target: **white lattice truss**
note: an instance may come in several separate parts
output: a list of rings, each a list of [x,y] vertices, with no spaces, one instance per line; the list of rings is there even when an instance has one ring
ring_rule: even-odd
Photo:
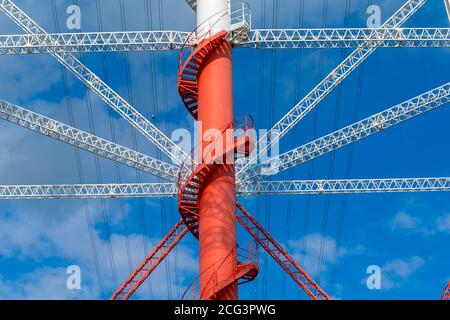
[[[251,166],[252,162],[265,152],[285,135],[302,119],[311,111],[335,88],[364,61],[377,49],[375,48],[362,47],[357,49],[351,54],[336,68],[327,76],[308,94],[264,135],[257,144],[261,146],[256,154],[250,158],[247,164],[243,165],[238,172],[238,177]],[[427,0],[412,0],[406,2],[398,11],[383,24],[382,28],[400,28]],[[259,143],[267,140],[269,142],[265,144]]]
[[[246,197],[264,194],[291,195],[314,194],[339,194],[372,193],[417,192],[439,192],[450,191],[450,178],[418,178],[412,179],[407,178],[403,179],[368,179],[336,180],[270,181],[262,181],[245,183],[238,188],[238,196]],[[175,197],[178,193],[178,186],[174,183],[142,183],[138,184],[82,184],[60,185],[22,185],[0,186],[0,200],[41,199],[53,199],[64,198],[75,199],[122,198],[140,198]]]
[[[176,50],[185,45],[190,33],[177,31],[103,32],[49,34],[28,16],[10,0],[0,0],[0,9],[27,33],[20,35],[0,35],[0,54],[44,53],[53,55],[59,62],[78,77],[81,81],[174,161],[175,165],[151,157],[15,105],[0,100],[0,118],[82,149],[164,179],[173,183],[161,184],[101,185],[71,186],[24,186],[5,186],[2,193],[5,199],[39,198],[41,191],[43,198],[74,197],[84,196],[113,197],[154,196],[175,196],[175,184],[178,178],[179,164],[187,154],[105,83],[71,54],[82,52]],[[256,157],[272,144],[279,140],[373,52],[379,47],[448,47],[450,38],[450,28],[401,28],[404,22],[424,4],[427,0],[409,0],[378,29],[257,29],[250,32],[247,38],[237,45],[246,48],[357,48],[297,105],[282,118],[269,132],[271,139],[268,145],[258,149]],[[450,89],[448,83],[440,87],[302,146],[256,165],[250,161],[241,166],[237,178],[239,195],[269,193],[315,193],[326,192],[335,193],[344,192],[342,184],[351,187],[346,192],[380,192],[380,188],[386,187],[386,191],[423,191],[430,186],[430,191],[446,191],[446,188],[436,188],[426,183],[418,188],[403,188],[402,182],[395,188],[387,188],[388,184],[380,183],[377,188],[359,188],[367,180],[300,182],[261,182],[264,176],[270,176],[312,160],[320,156],[424,113],[447,103]],[[294,189],[276,188],[272,186],[290,186]],[[195,1],[190,4],[195,7]]]
[[[264,49],[325,48],[356,48],[353,52],[333,70],[307,95],[272,127],[258,142],[258,147],[248,160],[242,160],[237,165],[237,195],[243,197],[262,195],[342,194],[394,192],[437,192],[450,191],[450,178],[412,178],[282,181],[265,181],[264,177],[274,175],[307,162],[444,105],[449,102],[450,82],[351,125],[259,164],[255,160],[284,136],[378,48],[448,48],[450,43],[450,28],[402,28],[403,24],[420,8],[425,4],[427,0],[409,0],[378,29],[256,29],[241,37],[235,47]],[[84,198],[152,198],[177,196],[180,166],[188,154],[75,57],[72,53],[95,52],[121,52],[178,50],[187,44],[191,32],[169,31],[106,32],[49,34],[10,0],[0,0],[0,10],[21,28],[26,34],[0,36],[0,55],[33,54],[50,54],[123,118],[148,139],[167,157],[167,161],[162,161],[5,101],[0,100],[0,118],[65,143],[163,179],[164,183],[55,185],[10,185],[0,186],[0,200]],[[196,0],[186,0],[195,11]],[[268,137],[269,143],[261,144]],[[169,160],[176,164],[169,164]]]
[[[450,83],[447,84],[425,93],[367,118],[330,134],[268,160],[260,164],[254,165],[238,177],[242,180],[246,180],[274,175],[293,167],[304,163],[325,154],[379,132],[429,111],[444,105],[450,101]]]
[[[370,29],[356,29],[269,29],[253,30],[250,34],[248,40],[240,45],[241,47],[256,48],[278,49],[295,48],[309,49],[316,48],[356,48],[360,47],[377,48],[418,48],[449,47],[450,33],[450,29],[446,28],[392,28]]]
[[[280,49],[293,48],[311,49],[324,48],[354,48],[363,47],[386,48],[448,48],[450,44],[450,28],[401,28],[389,29],[382,29],[257,29],[250,32],[248,39],[236,45],[237,47],[250,48]],[[171,31],[132,31],[130,32],[102,32],[50,34],[38,40],[31,35],[0,35],[0,55],[35,54],[50,54],[54,52],[68,52],[72,53],[95,52],[129,52],[175,50],[181,49],[189,39],[189,32]]]

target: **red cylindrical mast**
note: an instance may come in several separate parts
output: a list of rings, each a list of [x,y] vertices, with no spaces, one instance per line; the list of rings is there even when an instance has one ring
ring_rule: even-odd
[[[236,194],[234,164],[222,164],[217,167],[208,178],[200,199],[199,222],[200,268],[200,299],[210,299],[213,295],[215,299],[237,299],[237,283],[233,282],[222,289],[222,284],[229,283],[234,274],[237,263],[236,258],[236,221],[235,214],[236,202],[235,198]],[[226,41],[216,47],[203,65],[198,78],[198,118],[201,123],[201,137],[211,129],[222,130],[232,123],[234,119],[232,77],[232,54],[231,45]],[[229,29],[229,0],[199,0],[197,4],[198,24],[203,27],[209,24],[211,36],[218,32]]]

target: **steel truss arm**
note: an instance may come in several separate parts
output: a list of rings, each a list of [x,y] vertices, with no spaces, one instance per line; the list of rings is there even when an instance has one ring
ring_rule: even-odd
[[[255,196],[263,194],[281,195],[290,194],[346,194],[369,193],[408,192],[450,192],[450,178],[446,177],[438,178],[406,178],[384,179],[356,179],[334,180],[309,180],[287,181],[261,181],[244,183],[238,189],[238,196]],[[54,185],[18,185],[0,186],[0,200],[25,200],[48,199],[87,199],[110,198],[140,198],[173,197],[177,195],[177,184],[171,183],[136,183],[134,184],[76,184]]]
[[[304,98],[262,137],[258,140],[258,152],[250,158],[248,162],[238,170],[238,179],[240,179],[243,172],[247,170],[254,162],[274,144],[280,140],[293,127],[313,109],[337,86],[371,54],[377,49],[375,48],[358,48],[349,56],[323,80]],[[398,28],[426,2],[426,0],[408,0],[395,14],[384,23],[381,29],[392,28]],[[262,142],[269,141],[266,143]]]
[[[110,300],[128,300],[129,298],[151,274],[171,251],[181,240],[186,234],[188,230],[181,218],[177,223],[142,262],[139,266],[128,278],[111,297]]]
[[[83,184],[51,185],[12,185],[0,186],[0,200],[26,200],[49,199],[88,199],[111,198],[131,198],[138,197],[145,198],[168,197],[177,196],[177,185],[172,183],[148,183],[146,184]]]
[[[26,128],[44,135],[77,147],[90,152],[151,174],[173,182],[177,182],[178,176],[179,168],[177,167],[143,154],[80,130],[53,119],[41,115],[14,105],[5,101],[0,100],[0,118],[19,125]]]
[[[111,107],[116,111],[139,131],[155,144],[161,151],[178,163],[187,156],[183,150],[179,147],[118,94],[105,83],[71,54],[66,52],[55,52],[51,54],[63,65],[70,71],[74,73],[85,85],[98,95]],[[41,27],[28,16],[16,5],[10,0],[0,0],[0,9],[20,27],[26,32],[32,35],[37,42],[43,45],[49,45],[56,44]]]
[[[244,229],[248,231],[250,234],[266,251],[289,275],[302,289],[311,299],[318,300],[330,300],[331,298],[297,263],[277,241],[259,224],[241,204],[237,204],[238,209],[236,212],[237,219]]]
[[[287,181],[267,181],[249,182],[242,185],[239,189],[239,195],[244,196],[253,196],[263,194],[279,195],[290,194],[347,194],[370,193],[407,192],[450,192],[450,177],[441,177],[439,178],[407,178],[385,179],[357,179],[335,180],[309,180]]]
[[[241,181],[268,176],[274,175],[293,167],[303,164],[327,153],[384,130],[412,118],[450,102],[450,82],[444,85],[372,116],[318,139],[259,164],[253,166],[241,176]]]
[[[56,52],[68,52],[72,53],[93,52],[125,52],[148,51],[174,50],[182,48],[189,36],[189,32],[171,31],[136,31],[134,32],[102,32],[80,33],[66,33],[50,34],[40,37],[39,41],[32,35],[20,34],[22,35],[0,35],[0,55],[29,54],[48,54]]]
[[[239,47],[250,48],[284,49],[289,48],[353,48],[364,47],[387,48],[445,48],[450,47],[450,28],[416,28],[370,29],[356,28],[354,29],[257,29],[252,31],[248,41],[239,45]],[[171,31],[134,31],[130,32],[101,32],[79,33],[66,33],[50,34],[46,37],[49,44],[38,43],[32,35],[0,35],[0,55],[33,54],[49,54],[55,52],[81,53],[86,52],[128,52],[174,50],[182,48],[189,36],[189,32]]]
[[[356,48],[360,47],[377,48],[427,48],[450,47],[450,28],[399,28],[367,29],[360,28],[344,29],[257,29],[251,31],[248,41],[239,45],[240,47],[251,48],[273,49],[306,48]]]

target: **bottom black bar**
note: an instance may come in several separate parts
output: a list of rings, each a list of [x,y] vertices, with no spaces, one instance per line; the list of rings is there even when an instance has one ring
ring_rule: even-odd
[[[31,311],[35,316],[42,313],[47,316],[56,315],[60,318],[62,314],[70,315],[71,318],[79,316],[83,319],[88,319],[97,314],[103,319],[110,317],[114,319],[121,317],[128,319],[138,318],[143,319],[166,319],[170,320],[185,319],[268,319],[305,319],[311,317],[329,316],[335,318],[339,315],[350,317],[354,316],[360,319],[381,316],[385,319],[398,312],[404,317],[409,314],[417,316],[421,312],[433,313],[440,311],[436,308],[445,307],[448,314],[450,301],[268,301],[244,300],[240,301],[223,302],[219,301],[0,301],[0,309],[5,315],[9,311],[13,314],[17,315],[23,312],[29,313]]]

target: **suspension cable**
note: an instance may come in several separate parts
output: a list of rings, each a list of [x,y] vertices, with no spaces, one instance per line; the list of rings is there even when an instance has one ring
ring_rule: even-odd
[[[87,222],[89,235],[91,244],[92,253],[94,261],[94,266],[96,271],[97,279],[101,296],[104,297],[104,288],[101,275],[98,256],[95,241],[93,230],[94,227],[92,221],[91,214],[88,202],[85,198],[83,201],[83,205]],[[73,108],[70,90],[68,80],[67,70],[61,66],[61,68],[63,75],[64,90],[65,94],[66,105],[69,117],[69,125],[74,126],[74,122]],[[82,167],[81,162],[80,153],[78,148],[74,147],[77,168],[79,179],[81,184],[84,184],[84,176]],[[58,33],[60,32],[59,21],[55,0],[52,0],[52,11],[54,23],[55,28]]]
[[[338,261],[340,254],[341,244],[343,236],[343,227],[345,222],[347,207],[348,199],[348,195],[343,195],[340,209],[339,222],[338,230],[337,235],[335,252],[333,260],[333,267],[331,275],[331,294],[335,286],[337,272],[338,266]],[[356,122],[359,117],[361,101],[362,89],[364,80],[365,66],[364,64],[360,67],[358,76],[356,94],[353,115],[354,113],[353,121],[351,122]],[[345,176],[347,178],[350,176],[353,162],[354,144],[350,144],[349,148]],[[373,0],[368,0],[368,7],[373,3]]]
[[[259,121],[259,127],[262,128],[263,126],[263,122],[262,117],[264,109],[265,101],[264,97],[265,75],[265,50],[260,50],[259,59],[260,66],[259,75],[259,116],[260,114]],[[262,0],[261,11],[261,28],[266,28],[266,19],[265,15],[266,9],[266,0]],[[262,201],[260,196],[257,200],[256,217],[259,221],[261,217],[261,203]],[[255,287],[254,296],[256,300],[259,292],[259,283],[260,281],[259,278],[255,282]]]
[[[317,277],[317,281],[320,282],[322,269],[323,269],[324,254],[325,246],[325,237],[327,232],[327,228],[330,208],[331,200],[331,196],[327,194],[325,202],[325,209],[322,221],[321,239],[320,248]],[[339,122],[341,105],[342,105],[342,99],[343,83],[340,83],[337,88],[336,104],[332,131],[337,130]],[[328,175],[329,181],[334,176],[335,162],[335,150],[331,152],[330,157]],[[349,19],[351,3],[351,0],[346,0],[345,12],[344,21],[344,28],[348,28],[349,24]],[[341,49],[341,62],[345,59],[347,49]]]
[[[117,141],[116,136],[115,130],[114,115],[112,109],[108,108],[107,110],[109,121],[109,130],[110,128],[111,141],[115,143]],[[114,259],[114,253],[111,245],[109,241],[108,250],[110,251],[109,255],[113,257],[111,268],[112,269],[114,289],[118,286],[117,276]],[[102,32],[103,30],[103,21],[101,11],[100,1],[96,0],[96,6],[97,22],[99,31]],[[109,82],[109,71],[107,66],[105,54],[101,52],[102,69],[104,74],[104,78],[107,83]],[[118,163],[114,162],[115,173],[116,175],[117,182],[119,177],[118,175],[119,167]]]
[[[285,229],[286,229],[285,240],[285,247],[289,252],[289,243],[291,235],[291,220],[293,208],[292,204],[293,200],[293,196],[288,194],[287,205],[287,213]],[[296,62],[295,89],[294,99],[300,99],[300,87],[302,71],[302,50],[297,50]],[[304,26],[304,7],[305,5],[304,0],[300,0],[298,7],[298,18],[299,16],[298,26],[303,29]],[[283,272],[282,283],[282,299],[285,299],[286,292],[286,288],[287,274]],[[293,148],[296,144],[297,138],[297,125],[293,129],[291,140],[291,145]],[[291,181],[293,178],[294,168],[289,169],[289,176]]]
[[[310,218],[311,203],[312,199],[311,195],[308,195],[307,198],[303,235],[302,243],[303,253],[301,256],[301,264],[303,265],[305,261],[305,258],[308,247],[309,218]],[[317,82],[320,82],[323,77],[324,50],[320,50],[317,77]],[[322,23],[322,29],[327,25],[328,5],[329,5],[328,0],[324,0],[323,6]],[[314,112],[314,120],[312,138],[314,139],[317,134],[319,113],[317,109]],[[314,162],[310,162],[308,177],[309,181],[313,178],[315,169]],[[299,289],[298,294],[302,293]]]
[[[274,110],[275,108],[276,86],[277,71],[277,49],[271,50],[270,62],[270,66],[271,74],[270,72],[269,93],[270,94],[269,101],[270,101],[268,119],[269,127],[275,120]],[[270,195],[266,199],[266,210],[265,214],[266,222],[266,230],[270,231],[271,215],[271,205],[272,203]],[[268,261],[268,257],[266,254],[264,257],[264,278],[263,299],[266,299],[267,290],[268,268],[269,270]],[[272,14],[272,21],[274,29],[278,25],[279,9],[279,0],[274,0]]]
[[[147,242],[147,231],[145,219],[145,210],[143,201],[142,197],[138,199],[139,213],[141,226],[143,247],[144,249],[144,257],[148,254],[149,250]],[[124,55],[124,61],[126,77],[128,98],[131,105],[134,105],[134,100],[132,86],[130,67],[129,53],[125,52]],[[126,14],[125,8],[123,0],[120,0],[119,6],[120,4],[121,25],[122,31],[127,31]],[[136,131],[132,127],[132,142],[134,150],[138,150],[138,144],[137,140]],[[137,181],[137,183],[141,183],[142,180],[140,171],[135,168],[135,174]],[[148,287],[149,292],[149,296],[151,295],[150,291],[150,287]]]

